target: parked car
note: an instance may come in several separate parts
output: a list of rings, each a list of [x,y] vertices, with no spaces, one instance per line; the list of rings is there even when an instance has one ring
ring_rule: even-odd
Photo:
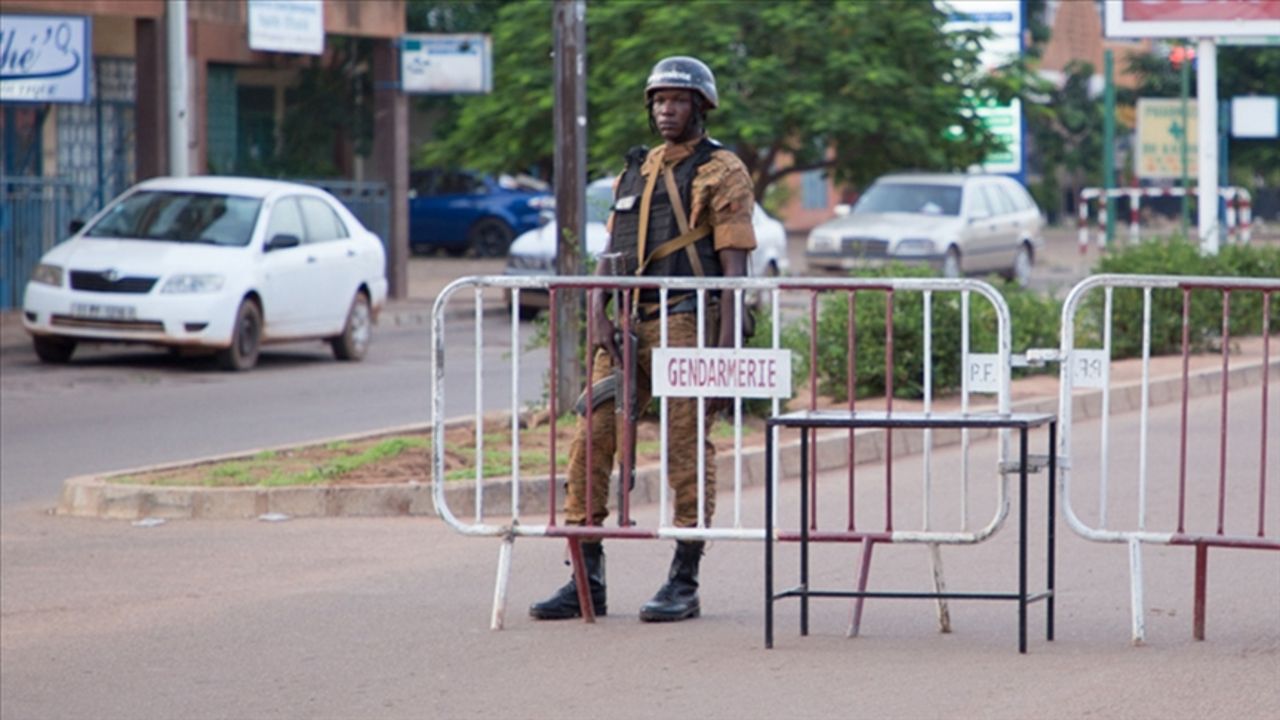
[[[26,286],[22,318],[39,358],[46,363],[67,363],[80,341],[142,343],[181,348],[212,349],[226,369],[245,370],[256,364],[261,344],[315,338],[327,340],[339,360],[362,360],[370,342],[372,324],[387,298],[384,244],[330,194],[308,185],[230,176],[149,179],[124,192],[86,224],[73,223],[71,237],[45,253]]]
[[[551,196],[547,184],[529,176],[492,176],[457,170],[428,169],[411,172],[409,199],[409,241],[412,252],[423,253],[439,249],[457,255],[467,253],[483,257],[498,257],[505,253],[514,237],[538,226],[540,211],[549,204]]]
[[[526,276],[554,276],[556,272],[556,260],[558,229],[553,219],[538,228],[525,233],[512,242],[504,274]],[[757,203],[753,209],[752,221],[757,241],[757,248],[751,255],[749,271],[752,276],[773,277],[786,274],[790,267],[785,230],[782,223],[772,217]],[[605,226],[613,200],[613,178],[603,178],[590,183],[586,190],[586,217],[587,251],[592,258],[598,257],[607,246],[608,236]],[[520,294],[520,317],[530,319],[548,306],[548,295],[544,292],[522,290]],[[512,297],[508,294],[507,300],[510,307]]]
[[[810,272],[846,274],[851,270],[894,262],[931,265],[947,277],[997,272],[1025,286],[1042,241],[1043,216],[1028,192],[1016,181],[1005,176],[950,174],[892,174],[879,179],[860,197],[849,213],[814,227],[807,240],[806,255]]]

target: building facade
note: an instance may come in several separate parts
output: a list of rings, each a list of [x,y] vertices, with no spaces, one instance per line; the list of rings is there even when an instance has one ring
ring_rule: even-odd
[[[4,101],[0,117],[3,150],[5,255],[0,260],[6,288],[0,290],[0,308],[16,304],[23,279],[42,251],[62,237],[68,217],[85,218],[136,181],[170,173],[166,15],[176,2],[186,7],[187,21],[188,142],[186,164],[191,174],[281,174],[278,155],[288,139],[286,121],[308,78],[335,62],[360,63],[355,70],[365,76],[369,142],[363,146],[340,132],[312,151],[325,160],[325,180],[378,182],[384,187],[385,227],[379,227],[388,246],[388,274],[394,297],[404,294],[407,220],[403,204],[388,201],[407,194],[407,102],[397,87],[397,40],[405,31],[405,0],[323,0],[308,7],[318,11],[322,45],[305,52],[290,52],[288,44],[269,50],[251,48],[251,12],[276,12],[282,4],[269,0],[6,0],[0,13],[6,36],[5,83],[10,82],[24,44],[37,41],[8,32],[22,19],[88,18],[85,94],[80,102]],[[43,210],[38,223],[31,219],[35,206],[19,197],[33,198],[59,198],[57,211]]]

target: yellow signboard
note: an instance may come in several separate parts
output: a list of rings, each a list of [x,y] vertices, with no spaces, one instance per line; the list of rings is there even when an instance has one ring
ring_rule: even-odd
[[[1135,152],[1135,173],[1139,179],[1180,179],[1183,175],[1182,160],[1183,156],[1182,147],[1184,140],[1187,144],[1186,150],[1187,176],[1194,178],[1198,172],[1197,152],[1198,144],[1197,102],[1193,99],[1187,100],[1186,121],[1185,126],[1181,99],[1141,98],[1137,102],[1137,110]]]

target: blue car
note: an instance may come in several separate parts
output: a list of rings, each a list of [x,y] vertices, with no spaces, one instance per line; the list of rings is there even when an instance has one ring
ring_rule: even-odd
[[[496,177],[458,170],[429,169],[412,171],[410,177],[409,210],[410,248],[414,253],[426,253],[439,249],[455,255],[469,254],[480,257],[504,256],[513,238],[539,225],[541,211],[551,206],[551,195],[546,184],[533,178],[503,175]]]

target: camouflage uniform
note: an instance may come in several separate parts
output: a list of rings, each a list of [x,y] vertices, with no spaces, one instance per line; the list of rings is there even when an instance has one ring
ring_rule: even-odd
[[[692,182],[691,228],[705,223],[711,226],[715,250],[738,249],[750,252],[756,245],[751,217],[755,202],[750,177],[740,159],[731,152],[720,148],[698,170]],[[698,526],[698,455],[697,398],[673,398],[668,401],[668,442],[669,482],[675,496],[675,525],[682,528]],[[610,474],[614,463],[621,429],[616,421],[612,400],[592,410],[592,524],[602,524],[608,515],[607,500]],[[566,523],[581,525],[587,522],[585,481],[586,475],[587,418],[581,416],[571,448],[568,487],[565,504]],[[651,397],[652,349],[660,344],[661,319],[634,323],[639,340],[637,351],[637,396],[640,409],[646,406]],[[690,156],[701,137],[668,149],[664,144],[650,151],[640,171],[646,177]],[[695,313],[668,314],[668,346],[692,347],[697,345],[697,322]],[[715,508],[715,447],[709,440],[705,441],[706,457],[705,525],[709,525]],[[596,353],[592,380],[593,384],[613,374],[612,358],[603,349]],[[705,341],[708,346],[716,344],[714,312],[708,306]],[[709,438],[711,414],[706,417]]]

